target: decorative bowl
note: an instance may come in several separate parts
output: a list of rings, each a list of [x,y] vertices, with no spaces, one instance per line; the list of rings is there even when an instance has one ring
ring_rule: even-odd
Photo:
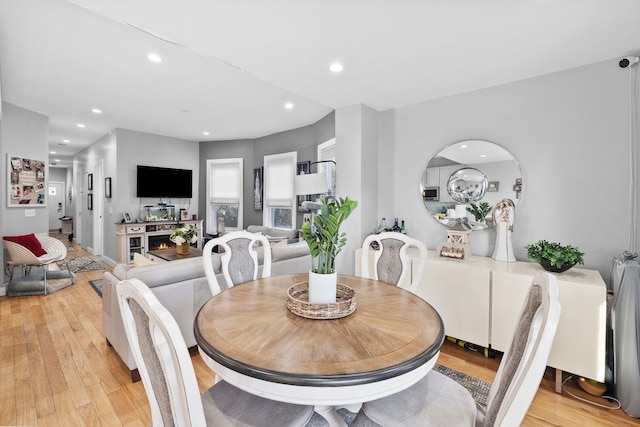
[[[566,271],[571,268],[576,264],[574,263],[566,263],[559,267],[556,266],[551,264],[551,262],[547,259],[542,258],[539,264],[547,271],[557,273],[561,273]]]

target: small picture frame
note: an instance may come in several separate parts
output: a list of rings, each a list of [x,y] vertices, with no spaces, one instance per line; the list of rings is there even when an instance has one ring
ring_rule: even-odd
[[[123,214],[123,218],[125,223],[131,223],[133,222],[131,217],[129,213],[128,212],[124,212]]]
[[[189,212],[185,209],[181,209],[180,212],[180,219],[183,221],[189,220]]]
[[[90,191],[94,190],[93,189],[93,174],[91,173],[88,174],[88,178],[87,189]]]
[[[93,197],[92,193],[89,193],[87,196],[87,209],[90,211],[94,210],[93,209]]]
[[[497,181],[489,181],[488,184],[487,188],[487,192],[498,192],[499,190],[499,182]]]
[[[105,177],[105,198],[110,198],[112,197],[111,190],[111,177],[107,177],[106,179]]]
[[[515,180],[515,184],[518,185],[522,185],[522,178],[518,178]]]
[[[519,192],[523,189],[522,188],[521,184],[517,184],[513,186],[513,191]]]

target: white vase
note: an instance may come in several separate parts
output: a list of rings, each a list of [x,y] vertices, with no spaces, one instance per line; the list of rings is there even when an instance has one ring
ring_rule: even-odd
[[[337,278],[337,273],[327,274],[320,274],[309,271],[309,302],[314,304],[327,303],[336,303]]]

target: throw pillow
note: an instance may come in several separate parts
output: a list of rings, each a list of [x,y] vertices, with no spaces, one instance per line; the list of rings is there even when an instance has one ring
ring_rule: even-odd
[[[158,262],[153,261],[149,259],[138,253],[134,253],[134,256],[133,261],[134,267],[138,267],[147,265],[151,265],[158,264]]]
[[[3,240],[13,242],[25,247],[30,251],[37,257],[47,254],[46,250],[42,246],[40,242],[35,235],[32,233],[27,235],[11,236],[3,236]]]

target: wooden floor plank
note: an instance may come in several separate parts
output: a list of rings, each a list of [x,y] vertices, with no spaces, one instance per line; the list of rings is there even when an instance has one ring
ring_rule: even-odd
[[[151,424],[150,408],[142,382],[131,383],[128,369],[112,348],[107,346],[102,333],[101,300],[87,282],[102,277],[103,271],[77,272],[78,283],[47,296],[0,297],[0,406],[0,425],[34,426],[38,425],[109,426],[147,426]],[[629,417],[621,410],[600,409],[575,399],[565,393],[561,395],[554,392],[553,371],[549,369],[522,425],[527,427],[550,426],[576,427],[607,426],[640,426],[640,420]],[[445,342],[440,354],[439,363],[489,382],[493,381],[499,361],[466,350],[450,342]],[[196,354],[192,359],[201,393],[214,384],[215,376]],[[92,256],[75,245],[78,251],[69,253],[69,257]]]

